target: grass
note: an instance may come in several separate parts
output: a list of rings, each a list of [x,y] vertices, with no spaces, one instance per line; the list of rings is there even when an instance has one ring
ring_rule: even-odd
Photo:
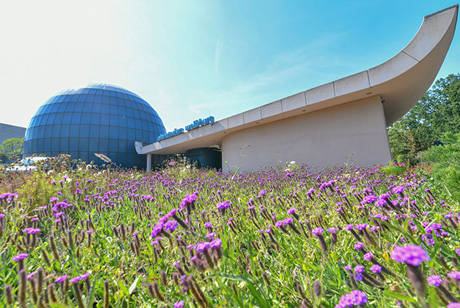
[[[445,306],[449,301],[440,287],[427,285],[426,276],[439,275],[444,281],[444,287],[458,303],[460,290],[458,280],[446,276],[458,270],[459,238],[459,205],[421,175],[414,173],[389,172],[380,168],[371,169],[343,167],[322,171],[303,166],[290,165],[284,170],[267,170],[256,173],[223,173],[212,170],[197,170],[178,162],[153,173],[113,168],[96,168],[70,161],[65,157],[54,162],[51,168],[20,174],[4,173],[0,175],[0,211],[4,216],[0,221],[0,286],[5,291],[0,296],[0,306],[109,307],[303,307],[336,307],[341,299],[354,290],[365,292],[368,307],[427,306],[434,307]],[[417,281],[405,272],[411,267],[392,259],[392,250],[409,244],[421,246],[430,259],[419,266],[418,283],[423,286],[423,294],[417,294]],[[24,282],[20,279],[22,262],[27,275],[37,272]],[[386,270],[377,275],[369,269],[376,263]],[[22,253],[29,254],[24,260],[17,262],[11,259]],[[363,279],[354,268],[358,265],[364,265]],[[39,233],[28,235],[27,228],[39,229]],[[373,253],[371,260],[363,256],[369,252]],[[63,277],[63,282],[55,282],[57,277]]]

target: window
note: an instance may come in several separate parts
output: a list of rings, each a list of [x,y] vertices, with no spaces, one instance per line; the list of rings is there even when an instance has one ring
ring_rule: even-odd
[[[114,114],[110,115],[110,125],[113,126],[118,127],[119,124],[118,117],[117,115],[112,115]]]
[[[91,114],[91,124],[94,125],[99,125],[100,123],[100,114]]]
[[[99,141],[99,152],[103,154],[107,153],[108,151],[108,139],[104,138],[100,138]]]
[[[109,95],[108,97],[106,92],[104,96],[102,96],[102,103],[109,104],[110,102],[110,97]]]
[[[51,140],[50,138],[51,144],[51,150],[52,154],[54,152],[59,152],[60,148],[60,138],[52,138]],[[55,156],[54,154],[53,156]]]
[[[65,110],[67,106],[66,104],[61,103],[60,105],[59,103],[59,108],[58,112],[65,112]]]
[[[73,111],[75,108],[75,103],[70,102],[66,104],[65,112],[68,113],[74,112]]]
[[[79,146],[78,139],[80,138],[69,138],[69,150],[72,151],[78,151]]]
[[[70,125],[70,132],[69,136],[75,138],[75,137],[79,137],[79,125]]]
[[[108,104],[102,104],[101,113],[105,114],[109,114],[110,113],[110,109]]]
[[[63,113],[56,113],[54,123],[57,124],[61,124],[62,122],[63,117]]]
[[[71,122],[72,114],[70,113],[64,113],[63,116],[62,124],[70,124]]]
[[[117,105],[110,105],[110,111],[109,109],[110,114],[117,115],[118,115],[119,111],[119,109]]]
[[[118,140],[114,139],[109,139],[109,147],[108,147],[110,152],[118,152]]]
[[[100,128],[100,138],[108,138],[109,136],[109,126],[107,125],[101,125]]]
[[[81,113],[74,113],[70,116],[72,116],[71,123],[74,124],[80,124],[81,120]]]
[[[61,125],[54,124],[53,126],[52,124],[51,138],[56,138],[60,136],[61,129]]]
[[[81,114],[81,116],[80,123],[83,124],[90,124],[91,115],[92,114],[88,113],[85,112]]]
[[[99,125],[90,125],[90,130],[89,128],[90,132],[88,133],[90,133],[90,137],[94,138],[98,138],[99,136]]]
[[[95,95],[93,102],[97,103],[101,103],[102,101],[102,96],[100,95]]]
[[[83,138],[87,138],[89,137],[89,133],[90,129],[89,125],[86,125],[82,124],[81,126],[80,124],[80,129],[79,136]]]
[[[90,138],[89,141],[89,152],[96,152],[98,151],[99,143],[99,139],[97,138]]]
[[[119,127],[118,130],[118,138],[123,139],[127,139],[128,137],[127,130],[128,132],[127,128],[123,127]]]
[[[88,138],[78,138],[78,149],[80,152],[81,153],[83,151],[88,151],[89,149],[89,142]]]
[[[61,134],[59,135],[64,136],[69,136],[70,129],[70,125],[68,124],[64,124],[62,125],[61,126]]]
[[[101,119],[100,123],[105,125],[109,125],[110,123],[110,118],[108,114],[101,114]]]
[[[52,125],[46,125],[45,127],[44,138],[49,138],[47,139],[48,141],[50,137],[51,139],[52,131]],[[49,148],[48,146],[47,148]]]
[[[96,102],[92,104],[92,108],[91,112],[94,113],[101,113],[101,104],[100,102]]]
[[[52,104],[51,112],[58,112],[59,108],[60,108],[60,104]]]

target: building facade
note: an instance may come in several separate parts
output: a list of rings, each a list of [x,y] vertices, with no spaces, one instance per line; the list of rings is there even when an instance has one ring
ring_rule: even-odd
[[[26,129],[25,127],[21,127],[2,123],[0,123],[0,144],[1,144],[6,140],[12,138],[23,138],[25,137]]]
[[[152,155],[185,153],[198,149],[218,147],[221,151],[222,170],[227,171],[254,171],[264,168],[272,168],[293,161],[319,167],[324,167],[345,163],[368,166],[389,163],[391,156],[386,128],[395,122],[412,108],[431,86],[444,60],[450,46],[456,27],[458,11],[458,4],[425,17],[419,31],[408,45],[399,53],[384,63],[358,73],[293,95],[276,101],[186,132],[182,132],[148,145],[136,142],[136,152],[146,155],[147,167],[151,165]]]
[[[127,168],[135,167],[146,168],[146,160],[134,150],[134,142],[153,143],[160,135],[166,132],[162,121],[155,110],[147,102],[137,95],[125,89],[105,84],[95,84],[84,88],[67,90],[52,97],[40,107],[31,120],[25,136],[24,151],[25,156],[35,155],[56,156],[60,154],[70,154],[73,159],[80,159],[86,162],[93,161],[97,164],[105,163],[94,155],[98,153],[109,157],[112,162]]]

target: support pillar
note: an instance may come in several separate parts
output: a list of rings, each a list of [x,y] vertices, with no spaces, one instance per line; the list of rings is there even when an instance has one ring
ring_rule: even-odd
[[[152,154],[147,154],[147,168],[146,168],[148,172],[150,172],[152,168]]]

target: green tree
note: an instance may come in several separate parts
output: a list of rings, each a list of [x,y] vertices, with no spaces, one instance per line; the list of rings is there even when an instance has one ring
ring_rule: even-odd
[[[23,154],[23,152],[24,138],[12,138],[5,140],[0,146],[0,152],[2,152],[6,157],[19,156]]]
[[[418,153],[426,150],[439,140],[444,133],[449,132],[457,133],[460,132],[460,74],[451,74],[445,78],[441,78],[436,81],[432,87],[422,98],[417,105],[398,121],[391,126],[388,130],[391,150],[394,158],[401,159],[414,165],[418,160]]]

